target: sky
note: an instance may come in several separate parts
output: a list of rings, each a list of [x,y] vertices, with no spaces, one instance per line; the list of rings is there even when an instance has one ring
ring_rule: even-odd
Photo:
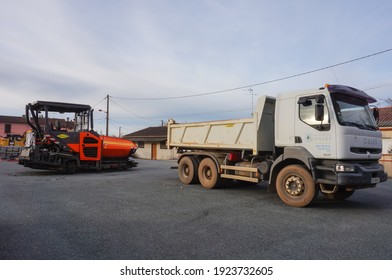
[[[109,125],[110,135],[126,134],[150,126],[157,126],[171,118],[179,122],[186,122],[250,117],[257,98],[263,95],[275,96],[282,92],[322,87],[325,83],[349,85],[364,90],[382,104],[384,100],[392,97],[392,51],[309,74],[254,86],[250,86],[326,67],[387,50],[392,49],[392,1],[386,0],[331,0],[327,1],[311,0],[188,0],[94,0],[0,0],[0,115],[22,116],[27,103],[42,100],[88,104],[95,108],[95,130],[105,132],[105,113],[98,110],[106,110],[106,95],[110,96]]]

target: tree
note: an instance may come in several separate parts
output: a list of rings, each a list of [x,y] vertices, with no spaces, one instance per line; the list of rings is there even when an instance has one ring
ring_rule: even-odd
[[[388,98],[386,99],[379,99],[381,100],[377,102],[376,105],[378,107],[383,107],[392,106],[392,98]]]

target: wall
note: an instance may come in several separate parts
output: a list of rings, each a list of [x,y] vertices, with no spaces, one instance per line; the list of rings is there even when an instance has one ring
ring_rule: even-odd
[[[159,160],[167,160],[174,159],[176,156],[176,151],[173,149],[161,149],[160,144],[159,142],[153,143],[149,142],[145,142],[143,148],[139,147],[135,154],[134,155],[135,158],[148,159],[153,159],[152,156],[152,148],[153,144],[156,145],[156,159]]]
[[[29,125],[25,124],[16,124],[12,123],[11,126],[11,132],[12,134],[16,134],[23,135],[24,132],[30,129],[31,129]],[[6,133],[5,132],[5,125],[4,123],[0,123],[0,136],[2,137],[4,137],[8,134]]]
[[[380,163],[384,165],[385,170],[388,174],[388,177],[392,177],[392,154],[390,153],[392,148],[392,127],[388,127],[386,128],[380,128],[381,132],[382,132],[383,142],[383,155],[380,161]]]

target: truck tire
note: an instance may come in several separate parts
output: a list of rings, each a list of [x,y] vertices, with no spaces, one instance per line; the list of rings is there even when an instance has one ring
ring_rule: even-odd
[[[276,188],[278,195],[282,201],[288,205],[298,207],[304,207],[308,205],[316,198],[318,194],[318,190],[310,173],[303,166],[299,165],[292,165],[286,167],[281,170],[277,176],[276,183]]]
[[[75,162],[68,162],[66,165],[66,174],[75,174],[77,170],[77,166]]]
[[[356,191],[354,190],[350,190],[348,191],[344,189],[337,189],[339,190],[335,193],[323,193],[323,195],[327,198],[331,200],[340,201],[342,201],[346,199],[352,195]]]
[[[183,157],[182,157],[179,163],[178,170],[179,177],[181,182],[185,185],[198,183],[198,163],[196,159],[192,157],[185,156]]]
[[[217,167],[215,163],[212,159],[207,157],[203,159],[200,163],[198,170],[198,175],[201,185],[205,188],[211,189],[216,187],[219,186],[220,182],[220,175],[219,175]]]

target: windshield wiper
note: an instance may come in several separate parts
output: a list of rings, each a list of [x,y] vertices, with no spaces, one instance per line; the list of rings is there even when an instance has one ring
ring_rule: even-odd
[[[341,124],[348,126],[353,126],[357,127],[361,129],[376,130],[378,129],[376,127],[371,125],[358,123],[352,122],[344,122]]]
[[[368,129],[376,131],[377,129],[378,128],[372,125],[366,124],[365,125],[367,129],[368,127]]]
[[[353,122],[343,122],[342,124],[346,126],[354,126],[360,128],[360,129],[364,129],[365,127],[361,124]]]

